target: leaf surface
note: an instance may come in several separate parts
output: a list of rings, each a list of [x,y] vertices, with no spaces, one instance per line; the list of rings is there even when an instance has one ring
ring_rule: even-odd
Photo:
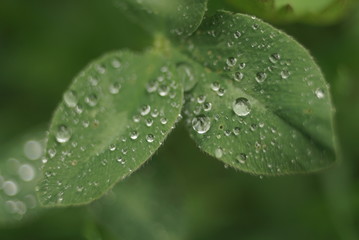
[[[183,97],[183,89],[174,65],[169,62],[167,57],[154,51],[149,51],[143,54],[136,54],[126,51],[119,51],[108,54],[93,62],[77,76],[65,94],[53,117],[49,132],[49,137],[47,145],[47,155],[48,161],[44,167],[44,178],[40,185],[40,200],[45,206],[83,204],[89,202],[99,197],[120,180],[124,178],[140,167],[157,150],[173,127],[181,110]]]
[[[320,70],[308,52],[291,37],[256,18],[245,15],[220,12],[214,16],[205,20],[193,37],[183,43],[188,56],[204,66],[205,77],[186,96],[185,112],[190,133],[201,149],[221,160],[228,165],[250,173],[272,175],[314,171],[328,166],[335,161],[335,150],[333,127],[333,110],[328,87]]]

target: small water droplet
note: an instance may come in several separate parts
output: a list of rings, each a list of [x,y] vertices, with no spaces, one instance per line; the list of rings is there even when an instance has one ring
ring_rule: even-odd
[[[240,31],[236,31],[234,34],[234,36],[236,39],[240,38],[242,34],[241,33]]]
[[[237,61],[238,60],[234,57],[229,57],[228,59],[227,57],[226,63],[228,67],[234,67],[236,65]]]
[[[116,149],[116,145],[112,144],[109,146],[109,150],[111,151],[115,151]]]
[[[151,109],[150,105],[143,105],[140,112],[142,116],[143,116],[147,115],[150,111]]]
[[[152,134],[148,134],[147,136],[146,134],[146,141],[150,143],[152,143],[154,140],[154,136]]]
[[[234,80],[238,82],[239,82],[243,79],[244,75],[242,72],[235,72],[233,76],[234,76]]]
[[[247,158],[247,155],[243,153],[240,153],[236,158],[237,162],[241,164],[244,164]]]
[[[237,136],[237,134],[238,136],[240,132],[240,128],[239,127],[235,127],[233,130],[233,134]]]
[[[117,82],[113,82],[109,87],[109,92],[112,94],[118,94],[121,88],[121,84],[120,83],[116,81]]]
[[[205,102],[203,105],[204,112],[205,110],[206,112],[211,110],[212,108],[212,104],[209,102]]]
[[[147,120],[146,118],[146,125],[147,127],[151,127],[153,123],[153,119],[152,118],[148,118]]]
[[[220,87],[220,84],[217,82],[213,82],[211,85],[211,89],[214,91],[218,91]]]
[[[69,90],[68,92],[67,90],[63,96],[63,99],[66,105],[71,108],[75,107],[77,104],[78,103],[77,94],[75,91]]]
[[[166,117],[165,119],[164,117],[160,119],[161,124],[165,125],[165,123],[166,125],[168,121]]]
[[[259,26],[258,24],[253,24],[252,27],[253,30],[257,30]]]
[[[270,62],[274,63],[273,64],[278,62],[278,59],[279,61],[281,57],[280,54],[276,53],[274,53],[270,55],[269,58]]]
[[[224,88],[220,88],[217,92],[218,96],[223,96],[225,93],[225,89]]]
[[[198,95],[197,101],[199,104],[204,103],[205,99],[206,101],[206,96],[204,95],[200,95],[199,97]]]
[[[121,62],[117,59],[113,59],[111,63],[112,67],[116,69],[121,67]]]
[[[246,63],[243,62],[239,64],[239,68],[242,69],[244,69],[246,67]]]
[[[211,125],[211,123],[210,118],[204,115],[200,115],[195,117],[192,119],[192,126],[195,131],[200,134],[204,134],[205,133],[210,129]]]
[[[85,98],[85,102],[90,106],[92,107],[96,106],[97,102],[98,102],[98,98],[96,94],[91,94]]]
[[[282,70],[280,73],[282,79],[287,79],[288,78],[290,74],[289,71],[285,70]]]
[[[324,91],[321,89],[319,88],[315,90],[315,94],[318,99],[323,99],[325,96]]]
[[[70,131],[67,126],[63,125],[59,125],[55,136],[57,141],[57,142],[61,143],[65,143],[68,142],[71,137],[71,135]]]
[[[263,81],[267,78],[267,74],[263,72],[259,72],[256,74],[256,78],[255,78],[258,83],[260,83],[265,82]]]
[[[215,151],[215,157],[217,158],[221,158],[223,156],[223,152],[222,148],[217,148]]]
[[[238,98],[233,102],[232,107],[233,110],[237,116],[247,116],[251,111],[251,106],[247,98],[239,97],[241,98]]]
[[[159,86],[158,90],[158,94],[161,96],[167,96],[169,92],[170,89],[168,85],[163,84]]]
[[[130,133],[130,137],[132,140],[136,140],[137,139],[139,134],[138,133],[137,131],[133,131]]]

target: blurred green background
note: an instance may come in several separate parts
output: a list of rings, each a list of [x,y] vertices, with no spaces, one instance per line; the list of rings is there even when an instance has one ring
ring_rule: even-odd
[[[327,170],[316,174],[278,177],[257,177],[225,168],[222,163],[199,152],[181,124],[170,136],[162,148],[143,168],[121,183],[104,199],[97,201],[89,206],[63,209],[49,209],[26,221],[0,226],[0,239],[193,239],[246,239],[250,240],[269,239],[359,239],[359,14],[359,3],[355,1],[340,20],[329,25],[310,25],[302,23],[279,24],[275,21],[276,26],[294,37],[310,51],[322,69],[330,85],[336,111],[336,125],[341,151],[341,158],[338,164]],[[90,61],[111,50],[123,48],[140,51],[151,45],[152,37],[130,21],[109,1],[81,0],[74,1],[16,0],[0,0],[0,148],[34,127],[49,123],[53,111],[73,77]],[[209,0],[209,13],[219,8],[238,11],[233,5],[219,0]]]

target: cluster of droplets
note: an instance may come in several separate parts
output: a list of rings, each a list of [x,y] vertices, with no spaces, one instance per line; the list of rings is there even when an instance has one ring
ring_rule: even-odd
[[[86,196],[91,188],[97,188],[110,185],[118,178],[119,172],[125,176],[133,171],[157,149],[158,145],[167,134],[171,128],[169,121],[174,112],[180,112],[180,88],[173,68],[177,67],[177,71],[182,71],[184,81],[193,81],[192,71],[185,63],[175,66],[166,63],[156,69],[157,73],[148,81],[144,83],[138,72],[128,73],[127,70],[130,63],[124,63],[117,58],[100,64],[92,65],[88,71],[90,76],[83,74],[75,82],[75,87],[77,82],[86,83],[86,89],[90,94],[82,94],[74,87],[63,95],[64,105],[60,106],[62,123],[53,127],[53,135],[49,135],[55,139],[48,145],[45,169],[45,179],[40,187],[41,197],[44,202],[55,203],[61,203],[66,201],[69,192],[81,193],[81,196]],[[71,182],[66,180],[57,180],[60,172],[70,170],[89,160],[89,154],[97,162],[92,165],[100,167],[110,167],[118,171],[96,181],[92,181],[90,176],[94,175],[97,169],[91,168],[74,177]],[[127,91],[136,91],[142,94],[142,103],[136,109],[124,109],[116,113],[117,104],[127,104],[130,99],[124,99],[123,94],[128,95]],[[133,81],[138,81],[143,87],[134,89],[127,86],[133,86]],[[107,142],[102,139],[96,139],[96,136],[105,136],[112,141]],[[107,103],[112,100],[116,103],[109,110]],[[89,142],[87,137],[91,131],[95,137]],[[84,179],[90,180],[84,183]],[[117,70],[119,74],[114,74]]]
[[[17,157],[9,158],[0,165],[0,208],[4,208],[6,214],[4,216],[0,216],[0,221],[5,220],[20,220],[29,211],[35,208],[38,204],[35,195],[35,187],[39,178],[39,171],[43,154],[43,142],[36,140],[27,140],[23,146],[22,153],[19,153]]]

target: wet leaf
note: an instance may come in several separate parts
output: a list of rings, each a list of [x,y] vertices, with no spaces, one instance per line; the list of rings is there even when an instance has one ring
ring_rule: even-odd
[[[220,12],[204,22],[194,36],[183,43],[187,48],[187,55],[204,66],[205,77],[186,96],[185,112],[190,133],[202,150],[221,160],[226,164],[241,170],[256,174],[267,174],[272,175],[315,171],[329,166],[335,160],[333,124],[333,109],[329,89],[320,70],[308,52],[291,37],[256,18],[245,15]]]
[[[77,76],[72,84],[66,92],[52,119],[47,147],[47,155],[48,161],[44,167],[44,178],[40,185],[40,200],[45,206],[83,204],[98,198],[117,182],[130,174],[137,169],[157,150],[173,127],[182,107],[183,92],[182,85],[176,73],[176,66],[170,63],[167,58],[156,52],[150,50],[144,54],[135,54],[125,51],[119,51],[108,54],[93,62]]]
[[[133,19],[152,33],[154,32],[163,31],[173,36],[183,36],[185,37],[191,35],[197,28],[201,22],[206,10],[207,0],[198,0],[194,1],[190,0],[142,0],[138,1],[130,0],[116,0],[116,4],[123,10],[123,12]]]

